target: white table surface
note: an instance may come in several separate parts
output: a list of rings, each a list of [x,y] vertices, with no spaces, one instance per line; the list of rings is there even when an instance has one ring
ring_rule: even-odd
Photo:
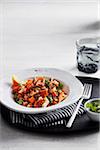
[[[100,71],[94,74],[89,75],[78,71],[76,67],[76,53],[75,40],[85,37],[94,37],[100,34],[98,19],[99,19],[98,6],[97,0],[90,0],[84,2],[81,0],[76,2],[63,0],[64,1],[56,0],[52,1],[48,0],[48,1],[24,0],[19,1],[15,0],[14,1],[10,0],[1,0],[0,7],[0,13],[1,11],[0,20],[1,20],[0,29],[1,36],[0,41],[0,68],[1,80],[5,76],[10,73],[14,73],[14,71],[36,67],[50,67],[62,69],[70,72],[74,75],[87,76],[96,77],[100,77]],[[79,150],[95,150],[99,149],[100,144],[100,137],[99,133],[93,133],[73,135],[62,135],[56,136],[43,135],[34,133],[30,133],[15,129],[7,125],[1,117],[0,119],[0,146],[1,150],[19,150],[17,149],[26,150],[30,150],[34,149],[41,150],[57,149],[58,150],[62,149]]]

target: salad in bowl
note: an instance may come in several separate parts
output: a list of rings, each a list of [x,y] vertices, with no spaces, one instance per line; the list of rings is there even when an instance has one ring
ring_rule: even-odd
[[[2,94],[0,96],[0,100],[3,105],[9,109],[13,110],[14,111],[27,114],[31,114],[46,113],[50,111],[53,111],[72,104],[76,102],[82,95],[83,90],[83,86],[81,82],[78,79],[68,72],[61,70],[53,68],[31,68],[33,69],[28,69],[12,73],[16,76],[13,76],[12,78],[12,74],[8,74],[8,75],[3,81],[1,86],[2,90]],[[11,76],[12,80],[10,82]]]
[[[31,78],[23,82],[19,82],[19,81],[14,75],[12,78],[12,95],[15,102],[23,106],[25,106],[31,108],[48,107],[59,103],[64,100],[64,99],[68,97],[69,93],[69,88],[67,85],[67,90],[64,89],[64,84],[56,79],[46,77],[42,76],[38,76],[34,78]]]

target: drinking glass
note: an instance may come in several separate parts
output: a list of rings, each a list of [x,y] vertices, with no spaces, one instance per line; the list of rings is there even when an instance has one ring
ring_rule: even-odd
[[[84,38],[76,41],[77,53],[77,66],[80,72],[81,71],[87,73],[95,73],[100,67],[100,37],[95,37],[97,38]]]

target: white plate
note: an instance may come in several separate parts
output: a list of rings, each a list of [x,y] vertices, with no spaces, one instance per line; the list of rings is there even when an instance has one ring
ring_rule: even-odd
[[[0,97],[1,103],[10,109],[11,109],[18,112],[30,114],[42,113],[55,110],[56,109],[64,107],[69,105],[75,102],[81,97],[83,89],[83,86],[81,82],[75,77],[69,73],[68,72],[56,69],[46,68],[33,68],[35,69],[30,69],[21,71],[15,74],[19,79],[23,81],[24,80],[28,78],[38,76],[42,76],[51,77],[59,80],[63,82],[66,88],[66,85],[68,85],[70,90],[69,95],[66,99],[58,104],[44,108],[28,108],[20,105],[13,101],[11,93],[10,81],[11,77],[9,79],[9,83],[4,81],[3,85],[2,86],[2,97]]]

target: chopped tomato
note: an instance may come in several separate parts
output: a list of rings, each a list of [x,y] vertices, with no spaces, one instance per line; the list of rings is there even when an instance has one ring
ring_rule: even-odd
[[[44,77],[36,77],[34,81],[34,84],[36,84],[36,86],[44,86],[45,85],[45,81]]]
[[[20,84],[14,80],[13,79],[13,84],[14,86],[18,86]]]
[[[12,88],[14,92],[18,92],[21,88],[18,84],[18,86],[13,85]]]
[[[27,93],[28,89],[26,88],[24,88],[23,93]]]
[[[34,97],[30,97],[32,98],[28,98],[28,100],[30,103],[34,103],[35,101]]]
[[[44,101],[45,100],[41,97],[39,97],[39,98],[36,102],[35,100],[34,107],[41,107]]]
[[[28,79],[30,80],[27,80],[26,84],[32,84],[33,83],[33,79]]]
[[[27,90],[31,88],[32,86],[33,88],[33,83],[29,84],[26,84],[26,86]]]
[[[40,93],[41,96],[44,97],[48,96],[48,89],[44,89],[46,90],[41,90]]]
[[[52,104],[54,105],[57,104],[56,100],[55,102],[54,100]]]
[[[52,96],[54,97],[58,96],[58,93],[56,92],[52,92]]]

